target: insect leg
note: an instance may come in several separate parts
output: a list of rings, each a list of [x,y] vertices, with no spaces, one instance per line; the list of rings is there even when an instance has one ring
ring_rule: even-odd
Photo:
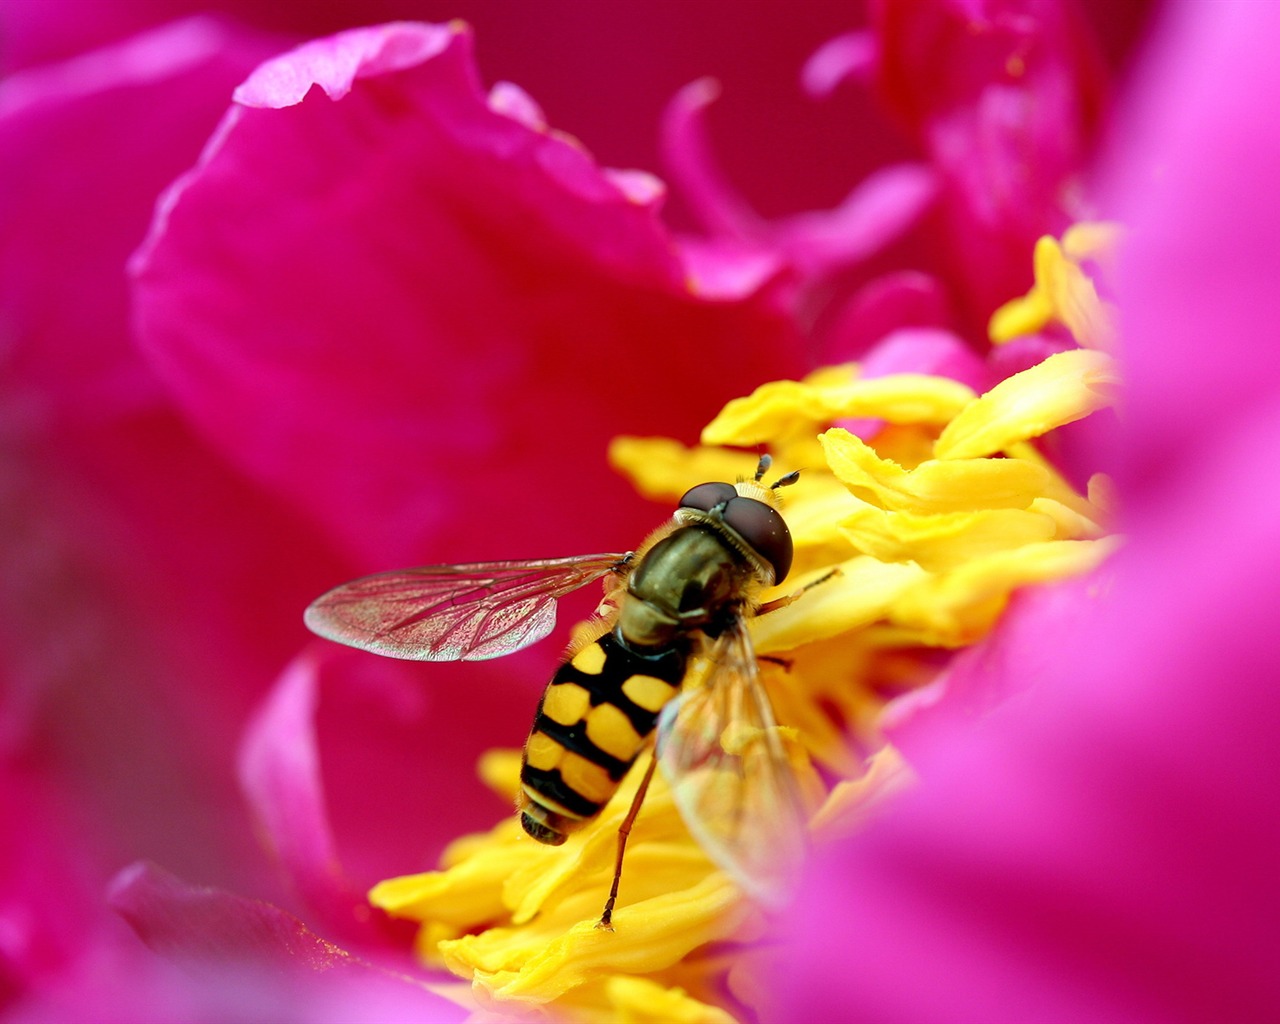
[[[756,611],[756,615],[763,614],[785,607],[793,602],[810,589],[828,581],[839,574],[841,570],[837,567],[820,577],[808,583],[791,593],[762,604]]]
[[[631,808],[619,827],[615,868],[609,896],[607,900],[600,920],[595,928],[607,931],[614,931],[611,920],[618,893],[626,844],[632,827],[642,804],[657,764],[656,752],[651,755],[649,764],[632,802]]]

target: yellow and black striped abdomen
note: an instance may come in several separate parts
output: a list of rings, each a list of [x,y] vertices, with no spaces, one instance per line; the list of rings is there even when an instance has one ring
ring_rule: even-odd
[[[582,649],[560,666],[544,693],[526,748],[521,775],[523,793],[521,822],[528,833],[540,841],[558,846],[568,833],[599,813],[618,787],[656,725],[660,711],[678,691],[685,673],[686,654],[675,646],[647,656],[620,642],[612,630]]]

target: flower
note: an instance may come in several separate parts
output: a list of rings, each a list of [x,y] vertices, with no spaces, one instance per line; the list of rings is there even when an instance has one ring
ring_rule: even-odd
[[[922,261],[925,270],[881,277],[877,253],[907,229],[938,253],[938,223],[915,220],[931,191],[913,186],[886,220],[860,219],[857,246],[821,228],[851,223],[817,214],[790,218],[816,180],[831,197],[878,165],[921,157],[848,130],[823,132],[822,158],[794,161],[796,119],[782,118],[773,147],[760,147],[754,113],[740,134],[714,132],[723,153],[749,144],[759,176],[734,176],[768,216],[749,239],[677,235],[662,222],[655,178],[608,170],[548,124],[529,95],[510,86],[480,90],[461,29],[398,25],[318,42],[249,76],[250,68],[285,44],[198,18],[48,65],[39,54],[76,54],[66,39],[6,50],[30,67],[3,83],[3,273],[5,518],[3,777],[24,817],[48,826],[19,830],[2,934],[4,1009],[38,1017],[173,1007],[173,1017],[324,1013],[331,989],[282,965],[305,962],[352,981],[351,1000],[385,986],[401,935],[359,900],[362,882],[429,861],[447,837],[488,821],[496,807],[467,768],[484,746],[523,730],[524,701],[509,698],[511,678],[539,679],[553,652],[532,652],[509,665],[439,669],[428,689],[410,671],[305,647],[297,610],[328,584],[386,564],[487,555],[492,538],[568,551],[643,527],[647,516],[605,466],[605,440],[616,431],[691,437],[713,405],[767,380],[803,374],[816,350],[843,361],[894,330],[898,336],[864,360],[862,378],[948,369],[982,392],[1008,372],[977,364],[952,330],[1026,287],[1026,279],[982,297],[962,286],[966,261]],[[570,79],[551,108],[563,124],[568,101],[586,95],[619,154],[649,133]],[[140,938],[184,969],[148,957],[99,899],[106,878],[134,858],[156,859],[198,885],[138,864],[119,875],[109,897]],[[266,871],[236,791],[239,778],[291,886]],[[392,975],[393,1001],[365,1002],[386,1012],[440,1013],[440,1004]],[[1085,69],[1048,34],[1051,75],[1023,80],[1074,88]],[[803,21],[788,11],[782,28],[754,12],[738,15],[781,53]],[[687,373],[653,372],[653,365],[686,364],[687,338],[718,339]],[[614,1001],[657,998],[649,980],[614,979]],[[557,470],[565,433],[584,440],[571,477]],[[999,266],[1027,269],[1018,240],[998,242]],[[153,229],[127,280],[124,267],[162,193]],[[1038,197],[1019,238],[1050,230]],[[489,709],[483,730],[456,727],[477,703]],[[843,425],[865,439],[878,428],[871,413]],[[748,86],[769,82],[753,49]],[[311,75],[333,95],[292,89]],[[110,21],[61,20],[93,34]],[[584,502],[611,509],[609,516],[579,514]],[[647,92],[663,98],[690,74]],[[834,730],[820,756],[840,757]],[[518,32],[514,53],[538,54]],[[456,150],[431,146],[458,130]],[[125,27],[155,15],[126,10]]]
[[[888,792],[903,785],[905,768],[879,728],[885,694],[923,684],[935,670],[938,652],[975,643],[992,631],[1014,589],[1089,572],[1114,549],[1101,509],[1069,486],[1030,446],[1030,440],[1090,413],[1117,382],[1110,356],[1068,351],[1002,382],[980,397],[948,378],[903,374],[864,380],[853,366],[820,371],[809,380],[768,384],[729,405],[702,433],[703,446],[690,449],[664,439],[623,438],[613,444],[611,460],[647,494],[673,501],[700,480],[748,478],[754,459],[722,446],[768,446],[779,464],[802,469],[800,482],[788,489],[787,512],[796,549],[794,575],[763,599],[803,591],[796,601],[751,621],[754,648],[765,657],[786,659],[764,670],[802,789],[812,802],[814,840],[820,846],[857,825]],[[615,934],[595,927],[614,869],[616,837],[641,776],[634,770],[622,790],[574,841],[549,849],[535,848],[511,815],[487,834],[461,838],[446,851],[440,871],[386,880],[371,891],[374,906],[420,923],[418,946],[427,962],[471,980],[471,1008],[510,1013],[539,1006],[559,1019],[726,1019],[773,1010],[766,993],[751,983],[748,965],[760,960],[771,919],[696,843],[662,777],[656,775],[630,835]],[[519,763],[511,754],[493,754],[481,772],[510,801],[518,790]],[[886,425],[868,443],[841,427],[821,427],[848,417],[867,417]],[[746,815],[768,816],[748,796]],[[662,1013],[643,1009],[660,992]],[[871,753],[865,768],[853,748]]]

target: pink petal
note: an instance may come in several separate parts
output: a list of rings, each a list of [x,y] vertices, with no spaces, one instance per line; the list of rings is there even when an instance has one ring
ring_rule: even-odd
[[[873,9],[880,50],[879,87],[918,138],[943,184],[945,231],[938,241],[964,296],[973,297],[974,318],[981,322],[1000,303],[1025,290],[1029,283],[1028,258],[1036,238],[1045,233],[1059,233],[1068,221],[1088,213],[1068,204],[1076,178],[1082,173],[1100,107],[1099,64],[1071,8],[1061,3],[984,3],[878,4]]]
[[[65,60],[78,54],[117,43],[133,34],[145,35],[147,29],[170,18],[178,18],[192,11],[181,4],[158,5],[151,0],[122,0],[109,4],[84,4],[69,0],[50,0],[45,3],[8,5],[0,14],[0,34],[5,39],[4,70],[8,74],[15,70]]]
[[[1257,103],[1280,84],[1270,49],[1280,30],[1273,5],[1226,4],[1217,18],[1172,18],[1159,41],[1169,48],[1184,47],[1186,65],[1175,77],[1164,63],[1149,62],[1137,79],[1134,109],[1117,130],[1124,157],[1117,169],[1113,200],[1124,203],[1128,240],[1121,270],[1125,333],[1160,338],[1160,345],[1134,347],[1125,353],[1132,382],[1125,402],[1144,425],[1133,473],[1158,479],[1172,458],[1213,458],[1221,447],[1223,422],[1269,406],[1275,396],[1275,338],[1257,328],[1280,318],[1280,292],[1274,286],[1277,265],[1273,211],[1263,200],[1275,193],[1275,176],[1280,170],[1280,137]],[[1175,315],[1186,295],[1203,296],[1195,315]],[[1193,50],[1189,39],[1196,32],[1203,38]]]
[[[111,906],[124,916],[152,951],[211,965],[239,962],[275,967],[293,965],[316,971],[349,965],[353,957],[310,931],[301,921],[266,903],[243,898],[211,888],[191,886],[154,865],[139,862],[123,870],[113,882],[109,896]]]
[[[747,243],[718,239],[712,240],[694,237],[679,239],[679,251],[692,288],[701,296],[709,300],[721,299],[730,300],[735,296],[761,289],[781,277],[786,268],[781,253]]]
[[[352,934],[368,915],[367,903],[342,872],[325,807],[313,721],[317,700],[315,658],[299,656],[283,674],[270,697],[248,727],[238,759],[241,783],[260,825],[298,893],[340,934]]]
[[[874,72],[877,55],[877,44],[873,34],[864,30],[844,33],[828,41],[812,54],[802,69],[802,84],[809,95],[817,99],[828,97],[844,81],[851,78],[866,79]]]
[[[21,401],[8,400],[6,416],[97,418],[159,404],[155,381],[128,339],[124,264],[145,228],[145,217],[158,190],[183,168],[214,124],[228,92],[245,69],[266,54],[261,41],[208,18],[193,18],[168,25],[109,48],[14,75],[0,83],[0,136],[7,156],[0,168],[0,300],[9,339],[6,372],[33,392]],[[67,173],[67,168],[91,153],[95,188]]]
[[[406,69],[437,57],[447,49],[453,40],[456,30],[448,26],[416,26],[411,32],[396,23],[353,30],[313,41],[296,48],[285,58],[270,61],[258,67],[234,93],[235,102],[250,108],[283,108],[301,103],[313,85],[318,85],[331,100],[338,100],[348,95],[356,79],[383,75]]]
[[[1078,347],[1073,340],[1060,334],[1045,333],[1024,336],[993,348],[987,360],[996,379],[1004,379],[1038,364],[1050,355]]]
[[[816,279],[863,260],[887,245],[912,226],[935,199],[936,185],[932,171],[920,165],[904,164],[880,168],[863,181],[835,209],[794,215],[770,224],[759,217],[726,179],[712,155],[706,135],[703,112],[719,95],[719,85],[710,79],[701,79],[683,88],[668,105],[663,122],[663,149],[665,162],[704,228],[714,238],[754,247],[795,268],[804,280]]]
[[[701,78],[681,88],[668,104],[663,114],[661,139],[663,163],[704,230],[711,235],[742,241],[759,233],[763,226],[761,220],[729,182],[712,153],[705,127],[705,110],[720,97],[720,84],[712,78]]]
[[[1280,835],[1274,813],[1274,733],[1280,718],[1275,682],[1280,666],[1270,626],[1280,587],[1264,553],[1280,552],[1280,529],[1236,499],[1239,477],[1280,442],[1280,408],[1273,408],[1269,423],[1255,422],[1248,444],[1211,473],[1191,472],[1165,498],[1173,513],[1134,527],[1132,547],[1116,559],[1114,586],[1082,608],[1074,625],[1045,604],[1018,621],[997,660],[986,660],[985,701],[955,701],[930,729],[914,734],[910,748],[923,780],[921,790],[860,840],[846,844],[814,867],[812,886],[798,918],[788,991],[795,1020],[825,1019],[838,1007],[853,1005],[879,1020],[983,1019],[1263,1020],[1280,1010],[1273,923],[1280,908],[1273,876]],[[976,719],[972,735],[962,721],[1004,690],[1028,687],[1018,700]],[[853,959],[865,970],[840,976],[837,965]],[[1200,524],[1216,524],[1208,544]]]
[[[412,666],[359,656],[318,644],[287,667],[245,731],[237,772],[258,824],[292,887],[332,935],[362,945],[407,944],[408,931],[369,909],[364,891],[383,876],[427,868],[444,842],[456,833],[484,827],[505,810],[497,799],[480,791],[471,768],[482,751],[501,735],[515,735],[530,722],[537,700],[503,678],[509,698],[485,716],[484,729],[459,729],[486,683],[474,678],[460,686],[445,666]],[[317,716],[322,675],[327,709],[323,749],[327,772],[322,775]],[[340,854],[331,822],[330,800],[343,820],[343,850]],[[458,701],[444,701],[451,688],[460,692]],[[387,780],[412,779],[408,787]],[[540,673],[528,676],[535,685]],[[345,868],[349,856],[354,873]]]
[[[74,60],[12,76],[0,88],[0,221],[0,294],[7,354],[0,422],[5,518],[0,541],[0,643],[3,647],[5,710],[0,732],[5,751],[57,779],[63,799],[99,831],[82,836],[92,870],[115,870],[98,859],[145,853],[221,880],[256,878],[246,820],[233,788],[229,753],[251,692],[271,675],[299,639],[288,635],[309,592],[334,573],[309,530],[200,445],[168,404],[163,388],[134,348],[128,330],[124,262],[144,232],[155,195],[193,156],[217,120],[235,83],[264,54],[263,41],[205,18],[181,22]]]
[[[449,1021],[464,1019],[466,1013],[401,974],[386,972],[354,956],[310,931],[303,923],[270,904],[238,897],[215,889],[192,886],[154,866],[137,863],[121,872],[111,887],[110,903],[129,923],[147,946],[191,971],[198,986],[230,985],[221,1013],[248,1013],[252,1018],[294,1021],[349,1019],[354,1014],[363,1019],[409,1019]]]
[[[492,110],[510,117],[531,129],[539,131],[546,129],[548,125],[545,115],[538,103],[525,91],[513,83],[500,82],[495,84],[489,93],[489,105]]]
[[[500,536],[511,556],[552,554],[558,536],[568,551],[630,544],[647,519],[607,468],[603,447],[616,432],[693,435],[707,408],[783,368],[789,328],[749,293],[703,300],[688,291],[685,270],[652,205],[639,205],[575,143],[494,112],[475,81],[468,33],[455,27],[396,25],[344,34],[285,56],[254,75],[242,94],[258,102],[286,102],[317,75],[339,103],[314,90],[302,103],[277,109],[234,108],[199,165],[168,196],[137,262],[138,323],[144,343],[201,427],[232,460],[316,518],[365,570],[420,561],[501,556],[483,545]],[[566,518],[546,488],[571,437],[573,486],[611,516]],[[670,371],[694,338],[705,363],[720,367],[712,383]],[[662,399],[617,402],[618,391]],[[509,496],[529,495],[513,515]]]
[[[331,935],[360,946],[406,943],[404,929],[369,910],[363,893],[380,878],[433,867],[444,845],[458,834],[484,829],[512,810],[509,802],[481,786],[474,769],[482,753],[496,745],[519,745],[529,728],[539,695],[559,652],[554,642],[492,663],[420,665],[373,657],[317,642],[288,666],[248,724],[239,752],[238,775],[262,836],[276,857],[292,891]],[[573,595],[590,606],[599,593]],[[565,610],[564,623],[573,622],[573,611]]]
[[[864,180],[833,210],[798,215],[779,222],[770,231],[773,242],[789,255],[793,263],[809,276],[827,275],[862,261],[889,245],[917,223],[933,203],[937,194],[937,179],[932,170],[920,164],[898,164],[879,169]]]
[[[149,952],[105,904],[99,874],[107,837],[84,815],[73,813],[66,793],[34,777],[30,764],[17,770],[7,761],[0,769],[0,818],[10,831],[0,849],[0,1016],[15,1024],[87,1020],[126,1024],[142,1019],[235,1019],[241,1011],[229,1005],[249,995],[228,998],[229,986],[202,985]]]
[[[886,708],[882,724],[888,739],[911,759],[954,731],[966,729],[1014,698],[1052,678],[1060,650],[1044,642],[1046,635],[1071,635],[1088,623],[1094,594],[1107,588],[1113,575],[1106,568],[1094,576],[1049,587],[1032,587],[1016,595],[1001,619],[999,629],[983,641],[957,654],[934,683],[893,700]]]
[[[820,361],[824,363],[839,363],[861,358],[877,342],[899,328],[943,328],[952,321],[946,289],[937,278],[917,271],[897,271],[874,278],[854,293],[838,314]]]
[[[906,327],[888,334],[861,360],[862,375],[869,378],[908,373],[947,377],[965,384],[980,394],[996,382],[987,366],[962,339],[949,331],[926,327]]]

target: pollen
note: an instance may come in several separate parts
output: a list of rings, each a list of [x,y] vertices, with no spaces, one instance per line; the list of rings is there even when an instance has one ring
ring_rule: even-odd
[[[665,743],[685,744],[674,782],[658,770],[631,831],[612,934],[594,928],[613,877],[618,833],[648,761],[644,753],[602,811],[559,847],[534,848],[513,817],[447,848],[439,870],[383,882],[370,895],[375,906],[418,923],[422,959],[468,984],[441,990],[470,1008],[474,1019],[731,1022],[785,1017],[769,1000],[771,906],[746,861],[731,865],[712,854],[721,836],[771,817],[782,801],[798,801],[809,823],[806,835],[775,836],[778,847],[820,846],[854,830],[918,781],[907,758],[885,740],[886,725],[946,687],[949,658],[993,634],[1015,594],[1101,570],[1123,541],[1111,531],[1118,501],[1109,478],[1098,472],[1079,485],[1050,459],[1059,430],[1117,404],[1122,381],[1110,349],[1118,323],[1094,275],[1108,271],[1117,235],[1110,225],[1083,225],[1035,247],[1035,287],[997,312],[990,327],[994,341],[1062,328],[1077,344],[981,391],[945,377],[911,373],[866,378],[858,363],[823,368],[799,380],[771,381],[726,405],[690,447],[667,438],[617,437],[610,446],[610,462],[647,498],[672,503],[698,482],[751,480],[762,448],[780,472],[801,471],[780,497],[796,555],[785,585],[750,595],[765,611],[745,618],[758,663],[754,668],[697,654],[681,688],[652,676],[632,675],[621,688],[634,705],[655,714],[679,698],[661,728]],[[625,712],[607,702],[592,709],[588,690],[574,683],[549,687],[541,712],[565,726],[584,721],[587,739],[616,758],[629,761],[644,744]],[[559,769],[567,786],[590,799],[606,799],[614,786],[603,769],[536,732],[524,753],[530,766]],[[755,673],[779,723],[771,726],[741,698],[699,718],[687,710],[715,706],[704,686]],[[493,754],[483,762],[484,778],[506,800],[519,790],[519,756]],[[590,677],[601,672],[600,649],[589,643],[572,653],[573,667]],[[756,765],[784,762],[788,771],[762,786],[739,785]]]

